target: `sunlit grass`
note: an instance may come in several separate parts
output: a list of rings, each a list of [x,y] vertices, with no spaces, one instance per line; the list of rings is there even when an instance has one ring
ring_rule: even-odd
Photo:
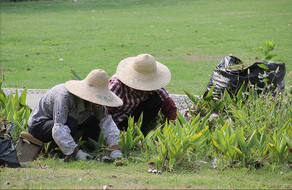
[[[84,1],[80,0],[77,4],[70,1],[52,1],[5,3],[1,3],[1,77],[5,78],[4,87],[50,88],[56,84],[70,80],[70,69],[74,68],[84,78],[92,69],[99,68],[104,69],[109,75],[113,75],[120,60],[143,53],[149,53],[155,56],[158,61],[168,66],[172,73],[172,82],[166,87],[172,93],[183,94],[183,89],[195,94],[202,94],[209,80],[213,70],[223,57],[230,54],[238,57],[244,61],[253,61],[255,57],[262,57],[257,49],[269,40],[274,41],[276,45],[274,52],[279,55],[273,61],[286,63],[287,71],[291,70],[290,62],[292,61],[291,52],[292,47],[291,40],[291,16],[292,4],[290,0],[272,1],[267,2],[263,0],[255,1],[218,1],[214,0],[204,1],[176,1],[172,0],[152,1],[133,0],[119,1]]]

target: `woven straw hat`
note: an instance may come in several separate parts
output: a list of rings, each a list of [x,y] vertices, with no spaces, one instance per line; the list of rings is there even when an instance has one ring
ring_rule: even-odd
[[[82,99],[83,99],[96,104],[108,106],[113,107],[117,107],[122,105],[123,101],[117,96],[109,90],[108,85],[108,76],[104,70],[98,69],[94,69],[96,70],[91,71],[84,80],[72,80],[65,82],[65,86],[68,91]]]
[[[161,88],[165,86],[170,82],[171,76],[170,70],[164,65],[156,61],[152,55],[146,54],[141,54],[135,57],[129,57],[125,59],[120,62],[117,68],[116,74],[119,79],[125,84],[130,87],[138,90],[149,91],[156,90]]]

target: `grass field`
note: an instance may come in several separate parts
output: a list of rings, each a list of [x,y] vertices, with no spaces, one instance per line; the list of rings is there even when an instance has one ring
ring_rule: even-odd
[[[123,166],[115,166],[115,164],[108,164],[100,162],[84,162],[62,163],[57,160],[48,159],[44,160],[42,159],[33,163],[29,163],[29,168],[19,169],[13,169],[5,168],[0,170],[0,189],[80,189],[102,189],[106,184],[109,189],[287,189],[291,188],[291,181],[292,177],[291,172],[282,168],[272,167],[259,170],[251,170],[244,168],[230,168],[226,170],[219,170],[211,169],[209,165],[201,166],[196,169],[186,170],[180,170],[170,173],[165,172],[161,175],[147,172],[147,163],[142,163],[128,162],[128,164]]]
[[[114,74],[116,67],[120,60],[143,53],[152,54],[160,62],[168,66],[172,73],[172,80],[166,87],[172,93],[184,94],[183,89],[195,94],[202,94],[210,78],[215,67],[224,56],[231,54],[240,58],[245,62],[254,62],[255,57],[263,57],[257,49],[269,40],[275,42],[276,47],[273,53],[279,54],[274,58],[274,62],[285,62],[287,71],[291,71],[292,53],[292,0],[247,0],[243,1],[219,0],[158,0],[122,0],[118,1],[108,0],[85,1],[80,0],[76,3],[68,1],[48,1],[11,3],[7,2],[1,3],[1,52],[0,62],[1,76],[4,80],[3,88],[49,88],[57,84],[70,80],[70,69],[73,68],[84,78],[92,69],[99,68],[103,69],[110,75]]]

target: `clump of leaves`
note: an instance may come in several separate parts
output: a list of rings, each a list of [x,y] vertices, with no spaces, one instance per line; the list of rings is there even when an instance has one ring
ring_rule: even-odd
[[[277,57],[277,54],[271,54],[270,51],[271,53],[274,49],[275,45],[273,41],[268,41],[264,43],[265,47],[263,49],[262,47],[258,49],[264,56],[264,59],[263,57],[262,61],[267,64],[270,63],[271,63],[272,57],[273,59],[276,55]]]
[[[7,96],[5,95],[2,89],[2,82],[0,79],[0,115],[4,115],[5,117],[1,120],[12,124],[13,126],[11,133],[11,135],[13,139],[13,143],[15,144],[21,132],[27,130],[27,124],[28,120],[31,110],[28,105],[25,104],[27,91],[26,87],[20,96],[19,96],[17,90],[14,95],[13,95],[12,91],[11,94]]]

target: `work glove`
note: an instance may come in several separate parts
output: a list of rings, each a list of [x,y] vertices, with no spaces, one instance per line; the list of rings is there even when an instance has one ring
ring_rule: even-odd
[[[88,160],[92,160],[94,157],[89,154],[86,153],[81,150],[79,150],[76,155],[75,157],[79,160],[83,160],[84,161]]]
[[[121,151],[119,150],[113,150],[110,155],[111,158],[114,159],[119,159],[123,158],[123,155]]]

